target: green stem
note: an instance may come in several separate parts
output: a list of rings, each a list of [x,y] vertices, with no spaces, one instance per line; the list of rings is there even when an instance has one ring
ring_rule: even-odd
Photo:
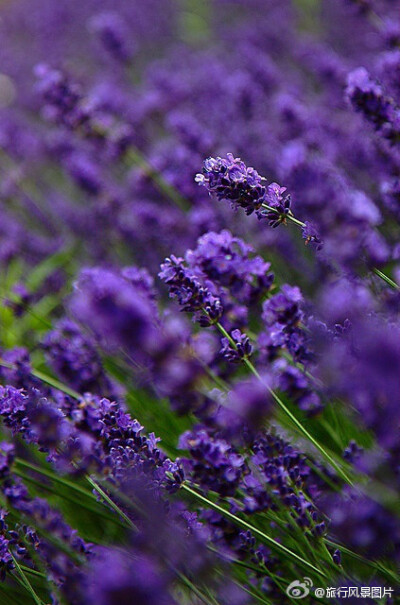
[[[361,562],[367,566],[380,572],[384,574],[389,579],[395,583],[399,585],[399,576],[393,571],[388,569],[381,564],[377,561],[370,560],[338,543],[325,537],[325,542],[332,547],[340,550],[344,554],[356,560]]]
[[[400,286],[390,278],[377,268],[373,268],[372,271],[394,289],[400,290]],[[286,216],[286,218],[295,224],[301,227],[305,227],[305,223],[296,218],[290,211]],[[275,212],[279,216],[280,214],[279,210],[264,203],[261,206],[269,211]]]
[[[75,399],[79,400],[83,397],[77,392],[60,382],[56,379],[52,377],[45,374],[38,370],[32,370],[31,373],[32,375],[40,380],[74,398]]]
[[[43,382],[78,400],[82,400],[82,396],[77,392],[62,383],[56,379],[38,370],[31,369],[30,374],[37,378]],[[6,361],[0,358],[0,366],[4,367],[8,369],[17,370],[17,367],[13,364]]]
[[[296,218],[290,213],[286,215],[287,220],[288,219],[297,225],[303,227],[305,226],[305,223]],[[279,210],[264,203],[263,202],[262,207],[270,211],[274,212],[278,215],[280,215],[280,214]]]
[[[140,167],[143,171],[154,183],[158,190],[172,201],[183,211],[187,211],[189,208],[188,202],[174,186],[170,185],[156,169],[152,167],[148,161],[139,150],[138,148],[131,146],[126,153],[126,158],[136,165]]]
[[[24,572],[21,568],[18,562],[12,553],[10,552],[15,567],[21,578],[23,583],[27,590],[31,595],[37,605],[44,605],[43,602],[38,596],[34,590],[31,584],[26,576]]]
[[[349,485],[353,485],[352,481],[338,464],[319,442],[314,438],[278,396],[264,381],[252,363],[245,357],[243,361],[249,369],[264,385],[275,401],[286,415],[288,416],[298,429],[318,450],[335,469],[338,473]],[[232,347],[236,348],[235,342],[229,334],[221,324],[218,322],[215,324],[223,336],[228,339]]]
[[[203,593],[198,587],[193,584],[189,578],[174,568],[172,568],[174,572],[183,584],[185,584],[201,601],[207,605],[219,605],[217,601],[213,597],[212,601],[205,595]]]
[[[20,567],[23,571],[29,574],[34,576],[39,577],[45,580],[47,579],[46,574],[43,573],[29,567],[21,564]]]
[[[97,502],[96,497],[91,493],[70,481],[60,477],[58,477],[51,472],[24,461],[18,458],[16,461],[18,465],[24,466],[36,472],[39,472],[53,480],[57,481],[62,484],[71,489],[73,489],[81,494],[86,496]],[[129,518],[108,495],[89,475],[85,475],[85,477],[88,482],[116,513],[133,529],[137,531],[137,527]]]
[[[251,531],[256,536],[264,542],[276,550],[279,550],[287,555],[297,563],[299,563],[304,566],[323,577],[327,577],[325,573],[289,549],[246,521],[238,517],[194,490],[185,483],[183,483],[180,488],[184,490],[206,505],[230,520],[236,525]]]
[[[118,506],[99,485],[88,475],[86,475],[86,479],[89,483],[99,494],[118,515],[129,525],[129,527],[135,531],[139,531],[137,527],[132,521]]]
[[[266,600],[265,598],[258,595],[249,589],[239,582],[235,582],[242,590],[261,603],[265,605],[272,605],[272,603],[270,600]]]
[[[387,284],[391,286],[393,289],[400,290],[400,286],[390,278],[383,273],[383,272],[376,268],[373,268],[373,272],[379,277],[384,280]]]
[[[126,525],[120,521],[117,517],[107,513],[101,508],[97,509],[87,503],[84,499],[80,499],[73,497],[69,494],[61,493],[48,485],[44,484],[28,475],[15,469],[14,471],[16,475],[25,481],[32,483],[38,487],[56,495],[65,500],[83,508],[93,514],[97,515],[126,529]],[[88,492],[95,502],[98,503],[97,498],[90,492]]]
[[[97,502],[96,496],[91,492],[77,484],[44,468],[42,468],[32,463],[26,461],[20,458],[16,458],[14,463],[18,466],[24,467],[32,471],[40,474],[68,488],[68,489],[76,491],[77,493]]]

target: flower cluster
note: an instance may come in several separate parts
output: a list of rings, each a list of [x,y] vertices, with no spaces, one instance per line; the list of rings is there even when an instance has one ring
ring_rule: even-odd
[[[84,2],[42,0],[33,12],[27,0],[0,4],[0,150],[0,591],[5,602],[69,605],[126,603],[173,605],[202,602],[224,605],[285,604],[293,578],[308,578],[332,586],[345,582],[400,586],[395,564],[399,560],[400,412],[400,153],[400,30],[395,2],[372,0],[294,2],[290,0],[181,0],[88,0]]]
[[[204,161],[203,172],[196,175],[196,182],[200,185],[206,187],[210,194],[215,195],[217,199],[230,201],[233,207],[237,206],[243,208],[248,216],[255,212],[259,219],[266,217],[270,226],[275,227],[285,222],[290,210],[290,195],[285,195],[286,188],[274,183],[267,185],[265,178],[261,177],[255,169],[247,166],[238,158],[234,158],[232,154],[228,154],[225,158],[209,158]]]
[[[161,266],[160,278],[168,285],[171,297],[176,297],[184,312],[195,313],[200,324],[204,327],[212,324],[218,321],[222,317],[223,309],[220,299],[212,295],[210,291],[197,280],[195,275],[191,274],[185,266],[183,258],[177,258],[172,255],[171,258],[167,258]]]
[[[349,74],[346,92],[348,99],[357,111],[362,113],[368,121],[372,123],[375,129],[391,142],[398,142],[400,135],[400,110],[391,98],[385,95],[380,85],[371,78],[368,72],[365,68],[358,68]]]

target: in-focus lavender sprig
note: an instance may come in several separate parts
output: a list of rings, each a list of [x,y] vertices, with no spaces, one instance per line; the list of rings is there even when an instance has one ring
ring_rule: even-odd
[[[285,195],[286,188],[274,183],[267,185],[265,178],[260,176],[254,168],[248,166],[239,158],[235,158],[229,152],[226,157],[209,158],[204,161],[202,173],[197,174],[195,179],[198,184],[204,186],[211,195],[215,195],[217,199],[230,201],[233,207],[242,207],[248,215],[255,213],[259,219],[265,218],[272,228],[286,222],[288,218],[293,219],[290,207],[290,195]]]

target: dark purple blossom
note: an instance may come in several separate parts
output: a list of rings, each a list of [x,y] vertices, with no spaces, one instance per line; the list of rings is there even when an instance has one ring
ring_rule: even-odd
[[[309,245],[316,248],[316,250],[321,250],[323,246],[323,243],[318,232],[318,230],[314,223],[310,221],[305,221],[304,227],[302,229],[302,235],[305,240],[306,245]]]
[[[103,48],[115,59],[123,63],[128,62],[132,57],[132,44],[129,31],[126,23],[118,12],[101,12],[91,19],[89,24],[89,28],[98,38]]]
[[[84,125],[89,121],[90,114],[82,104],[82,92],[80,86],[73,81],[65,74],[58,70],[50,68],[47,64],[40,64],[35,67],[35,74],[38,79],[37,89],[44,99],[44,112],[46,119],[63,125],[69,128],[75,129]]]
[[[210,157],[204,161],[203,172],[195,177],[198,184],[206,187],[210,194],[214,195],[220,200],[226,200],[231,201],[233,205],[237,205],[243,208],[248,215],[261,208],[265,194],[265,185],[262,178],[254,168],[248,167],[238,158],[234,158],[233,154],[228,154],[225,159],[220,157],[214,158]]]
[[[324,506],[324,510],[329,516],[331,525],[330,529],[333,534],[345,544],[368,557],[387,556],[398,558],[400,554],[400,527],[397,518],[374,500],[354,490],[348,489],[345,494],[330,497]]]
[[[92,392],[97,392],[103,396],[118,394],[118,389],[107,376],[94,340],[76,323],[68,319],[63,319],[55,325],[55,329],[47,334],[42,343],[49,364],[59,377],[79,393]]]
[[[97,268],[83,270],[75,286],[75,294],[70,305],[75,316],[81,323],[86,325],[103,344],[105,348],[115,351],[127,351],[130,355],[135,356],[138,363],[144,364],[148,363],[148,354],[156,347],[158,339],[157,332],[157,318],[153,300],[146,286],[141,286],[133,282],[128,273]]]
[[[238,363],[251,355],[253,348],[248,337],[240,332],[240,330],[233,330],[231,334],[232,342],[227,338],[222,338],[221,341],[222,347],[220,352],[222,356],[232,363]]]
[[[186,259],[190,266],[215,285],[217,293],[221,288],[226,288],[230,294],[240,302],[249,306],[256,304],[269,290],[272,285],[274,276],[270,271],[270,263],[266,262],[262,257],[254,254],[254,248],[239,238],[233,236],[228,230],[224,230],[219,233],[209,232],[198,239],[196,249],[187,252]]]
[[[349,74],[346,92],[347,97],[355,109],[363,114],[367,120],[371,122],[377,131],[392,142],[398,142],[400,134],[400,110],[391,98],[386,96],[380,84],[373,80],[368,72],[365,68],[360,67]]]
[[[241,160],[228,153],[226,157],[209,158],[204,161],[202,174],[196,174],[196,182],[200,185],[205,186],[211,195],[215,195],[217,199],[230,201],[233,207],[238,206],[243,208],[248,216],[255,212],[259,218],[266,218],[270,226],[275,227],[285,222],[290,210],[290,195],[284,195],[286,188],[274,183],[267,185],[265,178],[260,176],[254,168],[248,167]]]
[[[129,605],[135,602],[145,605],[152,605],[156,603],[163,605],[173,605],[177,603],[169,593],[167,580],[160,571],[156,561],[143,555],[139,558],[133,558],[130,552],[108,548],[104,548],[99,553],[87,579],[86,603],[96,605]]]
[[[190,271],[184,264],[184,260],[171,255],[161,266],[160,278],[168,285],[171,297],[177,298],[183,312],[195,313],[196,318],[202,326],[206,327],[218,321],[221,317],[223,312],[223,308],[219,299],[211,294],[207,287],[202,285],[200,281]]]

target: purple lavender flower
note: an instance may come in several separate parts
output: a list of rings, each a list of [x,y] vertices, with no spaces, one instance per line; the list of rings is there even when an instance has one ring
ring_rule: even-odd
[[[297,367],[290,365],[286,359],[279,358],[273,362],[272,370],[276,380],[277,388],[287,394],[298,407],[310,415],[318,413],[323,407],[320,397],[316,391],[315,385],[306,374]]]
[[[82,105],[82,92],[79,86],[59,70],[51,69],[47,64],[40,64],[35,67],[35,74],[38,79],[37,90],[43,97],[45,104],[44,112],[47,119],[73,129],[83,126],[89,121],[89,114]]]
[[[15,453],[14,445],[7,443],[0,443],[0,456],[3,462],[3,467],[0,485],[0,489],[7,502],[12,506],[13,510],[21,513],[24,520],[33,525],[27,527],[16,524],[15,528],[4,522],[4,515],[2,514],[2,531],[6,534],[0,536],[0,559],[1,573],[4,574],[13,567],[10,553],[13,549],[17,557],[22,557],[32,564],[25,542],[29,543],[48,569],[49,577],[62,591],[65,596],[73,602],[79,602],[82,586],[83,572],[79,565],[64,551],[72,551],[78,559],[82,557],[83,561],[90,559],[92,552],[92,545],[81,539],[76,532],[65,521],[60,513],[52,508],[46,500],[37,497],[31,498],[25,486],[18,477],[14,476],[12,469]],[[24,532],[25,543],[21,538],[20,532]],[[64,550],[58,546],[60,544],[64,545]]]
[[[270,290],[274,277],[270,270],[270,263],[266,262],[261,256],[255,255],[253,247],[244,242],[241,238],[235,237],[226,229],[219,233],[209,232],[198,239],[196,249],[187,252],[186,259],[190,266],[213,283],[220,292],[221,287],[226,288],[240,302],[249,306],[254,305]]]
[[[98,167],[95,162],[90,159],[86,154],[74,152],[68,155],[64,163],[68,172],[79,187],[89,194],[95,196],[100,194],[103,187],[102,178]]]
[[[323,246],[323,243],[321,239],[316,226],[313,222],[309,221],[305,221],[304,227],[302,229],[302,235],[305,240],[306,245],[310,245],[317,250],[321,250]]]
[[[371,122],[377,131],[392,142],[398,142],[400,134],[400,111],[392,99],[386,96],[381,86],[371,78],[368,72],[365,68],[360,67],[349,74],[346,92],[347,97],[355,109],[363,114],[367,120]]]
[[[121,271],[114,271],[97,268],[83,270],[80,275],[75,287],[75,294],[71,303],[72,311],[78,320],[90,328],[106,349],[115,351],[121,349],[136,357],[136,361],[145,365],[148,363],[148,355],[157,345],[159,339],[158,334],[156,312],[152,298],[148,292],[147,286],[140,286],[132,281],[129,276]]]
[[[87,579],[86,603],[93,605],[128,605],[132,603],[139,603],[143,605],[152,605],[156,603],[163,605],[172,605],[177,604],[168,590],[168,578],[159,569],[158,563],[150,557],[142,554],[140,558],[133,558],[130,552],[109,548],[103,548],[98,554]]]
[[[0,377],[3,383],[12,385],[16,388],[41,388],[43,393],[43,386],[41,382],[31,374],[32,368],[29,353],[27,349],[23,347],[18,347],[2,352],[1,356],[3,360],[7,365],[0,367]],[[6,366],[10,364],[10,368]]]
[[[283,195],[287,187],[282,187],[276,183],[271,183],[266,190],[264,203],[270,207],[257,213],[259,219],[265,217],[268,221],[269,225],[274,228],[287,221],[287,217],[291,210],[291,199],[290,195]]]
[[[272,325],[276,323],[290,327],[298,325],[302,318],[301,310],[299,305],[303,300],[301,292],[299,288],[295,286],[293,287],[285,284],[280,288],[280,292],[264,302],[263,307],[263,319],[268,326]]]
[[[242,207],[248,216],[255,211],[259,219],[266,218],[271,227],[276,227],[282,223],[286,222],[287,215],[290,211],[290,196],[284,194],[286,188],[274,183],[267,185],[265,178],[261,177],[255,169],[247,166],[241,160],[228,153],[226,157],[209,158],[204,161],[203,172],[196,175],[196,182],[200,185],[205,186],[211,195],[215,195],[217,199],[230,201],[233,207]]]
[[[187,466],[196,482],[208,490],[212,490],[217,491],[223,495],[234,495],[244,466],[244,460],[242,456],[235,452],[233,448],[225,440],[212,438],[205,430],[199,430],[195,431],[188,431],[182,434],[179,441],[179,448],[189,450],[191,454],[192,460],[186,462]]]
[[[56,324],[55,329],[48,333],[43,340],[42,346],[46,353],[47,360],[58,376],[74,389],[80,393],[90,392],[112,397],[119,394],[119,389],[112,382],[105,373],[100,356],[96,348],[94,340],[76,323],[68,319],[62,319]]]
[[[11,555],[9,545],[10,547],[10,541],[2,535],[0,535],[0,579],[3,583],[5,579],[8,572],[12,570],[14,566]]]
[[[195,177],[198,184],[206,187],[210,194],[214,194],[219,200],[227,200],[243,208],[248,215],[261,208],[265,194],[265,187],[260,176],[257,171],[250,167],[249,168],[238,158],[234,158],[233,154],[227,154],[226,158],[219,157],[215,158],[210,157],[204,161],[203,172]]]
[[[226,358],[229,362],[234,363],[238,363],[251,355],[253,348],[248,337],[240,332],[241,331],[237,329],[232,331],[231,336],[234,343],[234,347],[231,343],[228,338],[222,338],[221,341],[222,347],[220,352],[222,356]]]
[[[218,321],[221,317],[223,312],[223,308],[219,299],[211,294],[207,287],[203,286],[197,278],[185,267],[183,259],[170,255],[161,266],[161,271],[158,276],[168,285],[171,297],[177,298],[179,303],[182,307],[182,311],[186,312],[195,313],[195,317],[203,327],[209,326]]]
[[[132,45],[130,41],[130,35],[126,23],[118,12],[107,11],[99,13],[90,20],[89,28],[98,38],[103,48],[116,60],[123,63],[127,63],[132,57]]]
[[[267,359],[272,359],[280,348],[286,348],[296,361],[300,361],[306,363],[313,359],[314,355],[309,344],[309,339],[302,323],[306,320],[302,307],[303,298],[299,288],[284,284],[278,293],[272,296],[263,303],[263,310],[262,317],[267,329],[260,333],[258,340],[259,347]]]
[[[363,453],[364,449],[357,444],[356,441],[352,439],[344,450],[343,455],[344,458],[351,463],[354,463],[360,456]]]
[[[226,398],[225,406],[223,407],[219,416],[219,423],[225,415],[227,421],[225,425],[229,431],[229,417],[231,417],[231,433],[234,435],[235,428],[239,435],[240,431],[244,431],[246,425],[253,430],[259,430],[273,410],[273,403],[268,388],[272,384],[270,376],[263,374],[262,381],[255,377],[239,381],[235,383]],[[233,421],[236,415],[236,422]],[[238,426],[238,421],[241,426]]]
[[[398,558],[400,554],[400,528],[398,519],[376,502],[368,497],[361,494],[355,490],[347,489],[345,493],[328,498],[323,508],[327,513],[331,522],[330,531],[347,545],[368,557],[390,556]]]

